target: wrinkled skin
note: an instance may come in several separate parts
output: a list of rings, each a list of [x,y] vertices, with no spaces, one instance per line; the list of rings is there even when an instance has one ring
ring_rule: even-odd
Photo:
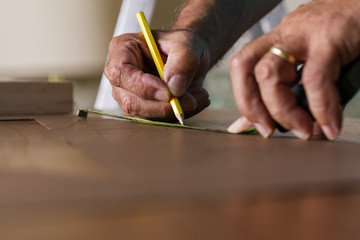
[[[105,74],[111,83],[113,90],[113,96],[120,106],[125,115],[142,117],[144,118],[165,120],[170,121],[175,119],[169,101],[171,96],[179,97],[179,100],[184,112],[185,117],[189,117],[201,111],[205,108],[210,105],[209,95],[206,90],[202,87],[204,78],[209,66],[209,54],[203,41],[194,33],[190,31],[183,30],[179,31],[152,31],[156,40],[165,64],[163,73],[164,77],[164,82],[159,78],[157,72],[155,65],[141,33],[131,34],[125,34],[115,38],[111,42],[109,48],[109,60],[105,68]]]
[[[360,0],[315,0],[287,15],[276,29],[250,43],[231,59],[230,72],[235,100],[242,116],[227,129],[235,133],[254,125],[264,137],[270,137],[274,130],[276,121],[300,138],[305,140],[309,139],[316,129],[330,139],[335,139],[341,130],[342,118],[342,110],[334,83],[338,79],[340,68],[355,59],[360,53]],[[153,31],[165,64],[164,69],[164,82],[157,77],[155,66],[141,34],[126,34],[113,39],[109,47],[110,57],[105,69],[105,73],[113,87],[113,95],[126,115],[169,121],[176,119],[168,102],[171,96],[178,97],[187,118],[201,111],[210,104],[208,93],[202,86],[206,73],[224,54],[244,31],[280,1],[277,0],[188,0],[174,24],[172,31]],[[315,125],[310,116],[297,105],[289,87],[295,78],[295,66],[269,52],[272,45],[291,53],[298,62],[305,64],[301,81],[304,86],[309,104],[310,110],[316,121]]]
[[[242,115],[229,129],[233,132],[240,132],[253,124],[264,137],[269,137],[274,132],[274,120],[293,132],[298,137],[305,140],[309,139],[313,133],[313,122],[310,116],[298,106],[289,86],[295,79],[295,67],[281,58],[269,52],[270,47],[275,46],[290,53],[300,62],[305,64],[302,79],[311,112],[322,131],[328,139],[334,139],[340,132],[342,121],[342,109],[339,103],[339,96],[334,84],[339,76],[340,68],[355,59],[360,53],[360,0],[315,0],[299,8],[285,17],[279,26],[269,33],[253,41],[233,57],[231,61],[231,75],[234,93],[237,105]]]

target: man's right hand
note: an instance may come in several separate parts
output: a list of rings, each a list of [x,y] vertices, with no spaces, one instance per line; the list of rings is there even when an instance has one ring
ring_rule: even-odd
[[[210,105],[209,96],[207,92],[202,86],[204,78],[210,66],[210,61],[209,52],[203,40],[191,31],[183,30],[176,30],[174,31],[153,31],[153,34],[164,62],[164,82],[159,77],[154,62],[151,56],[142,33],[126,34],[114,38],[109,45],[109,60],[105,67],[104,71],[112,86],[112,93],[114,98],[119,104],[122,110],[125,115],[133,116],[151,119],[166,120],[176,120],[168,100],[173,96],[178,97],[186,118],[189,117],[201,111]]]

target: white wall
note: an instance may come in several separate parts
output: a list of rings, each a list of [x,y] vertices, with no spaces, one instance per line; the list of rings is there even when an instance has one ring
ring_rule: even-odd
[[[51,74],[57,74],[67,77],[82,77],[99,75],[102,71],[107,52],[107,47],[111,38],[121,3],[121,0],[0,0],[0,77],[45,77]],[[159,0],[155,12],[152,27],[159,28],[168,26],[174,14],[175,7],[183,2],[183,0]],[[304,2],[304,0],[284,0],[289,9],[293,9],[297,5]]]
[[[122,1],[118,0],[0,0],[0,78],[9,77],[19,77],[23,78],[38,77],[46,77],[50,74],[56,74],[67,77],[83,77],[101,75],[106,57],[108,45],[112,37],[116,21]],[[154,21],[157,28],[169,25],[174,9],[183,0],[158,0]]]
[[[301,4],[304,4],[310,1],[311,0],[283,0],[284,3],[287,8],[288,11],[292,11]]]
[[[0,0],[0,76],[27,77],[47,76],[52,73],[74,76],[93,73],[101,71],[106,55],[107,44],[111,38],[120,4],[118,0],[19,0]]]

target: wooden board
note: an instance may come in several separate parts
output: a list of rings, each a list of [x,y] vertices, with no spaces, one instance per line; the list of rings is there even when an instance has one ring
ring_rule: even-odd
[[[195,198],[167,201],[159,199],[147,199],[142,202],[132,201],[127,202],[107,199],[96,202],[81,201],[69,203],[62,202],[56,205],[42,204],[29,204],[25,206],[10,206],[1,209],[0,224],[0,234],[2,240],[14,240],[23,239],[32,240],[47,239],[60,240],[64,239],[71,240],[85,239],[89,240],[120,239],[142,240],[146,239],[157,240],[217,240],[221,239],[228,240],[248,239],[255,240],[307,240],[311,239],[322,240],[357,240],[360,236],[360,229],[358,225],[360,218],[360,194],[355,191],[339,192],[305,192],[301,194],[284,196],[261,194],[263,195],[245,196],[236,195],[217,199]]]
[[[230,194],[234,192],[243,194],[269,192],[295,193],[310,189],[336,189],[360,184],[360,149],[358,143],[342,141],[322,141],[316,140],[305,142],[290,136],[276,137],[265,140],[258,136],[235,135],[165,127],[151,126],[120,120],[89,117],[85,120],[68,114],[67,116],[36,116],[36,122],[8,121],[0,123],[1,143],[1,159],[4,159],[0,169],[9,178],[3,182],[10,186],[13,180],[18,189],[37,189],[42,186],[41,193],[54,197],[63,196],[82,198],[90,193],[97,197],[106,197],[110,195],[131,199],[137,196],[146,196],[153,194],[163,197],[206,196],[220,196]],[[21,196],[17,201],[23,200],[43,201],[43,194]],[[203,125],[204,117],[210,121],[206,114],[192,120],[195,126],[197,121]],[[18,176],[19,169],[21,174],[32,175],[25,179],[33,181],[22,182]],[[90,168],[100,170],[89,174],[87,179],[81,171],[88,172]],[[92,181],[92,190],[83,187],[84,182]],[[3,200],[8,195],[3,192]],[[54,178],[63,180],[53,182]],[[11,164],[18,167],[13,169]]]
[[[345,120],[343,135],[336,141],[313,140],[304,142],[289,135],[275,137],[265,140],[258,136],[236,135],[140,124],[123,120],[101,118],[90,115],[86,120],[70,115],[54,116],[18,117],[27,121],[9,121],[12,117],[2,117],[7,121],[0,121],[0,235],[2,240],[25,239],[161,239],[301,239],[359,239],[360,233],[357,223],[360,219],[360,163],[359,159],[360,119]],[[206,127],[227,125],[237,118],[237,113],[222,111],[207,111],[187,121],[190,125]]]
[[[72,83],[68,82],[33,82],[29,81],[7,82],[0,81],[0,115],[15,115],[38,114],[56,114],[71,113],[73,108],[73,90]]]

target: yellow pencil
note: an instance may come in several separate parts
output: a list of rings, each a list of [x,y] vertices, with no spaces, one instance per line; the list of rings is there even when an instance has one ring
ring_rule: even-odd
[[[160,77],[163,81],[163,72],[164,64],[162,60],[161,56],[154,39],[146,19],[143,12],[141,11],[136,14],[139,23],[151,54],[154,61]],[[170,103],[176,117],[183,126],[184,124],[184,115],[181,107],[177,97],[173,97],[170,99]]]

